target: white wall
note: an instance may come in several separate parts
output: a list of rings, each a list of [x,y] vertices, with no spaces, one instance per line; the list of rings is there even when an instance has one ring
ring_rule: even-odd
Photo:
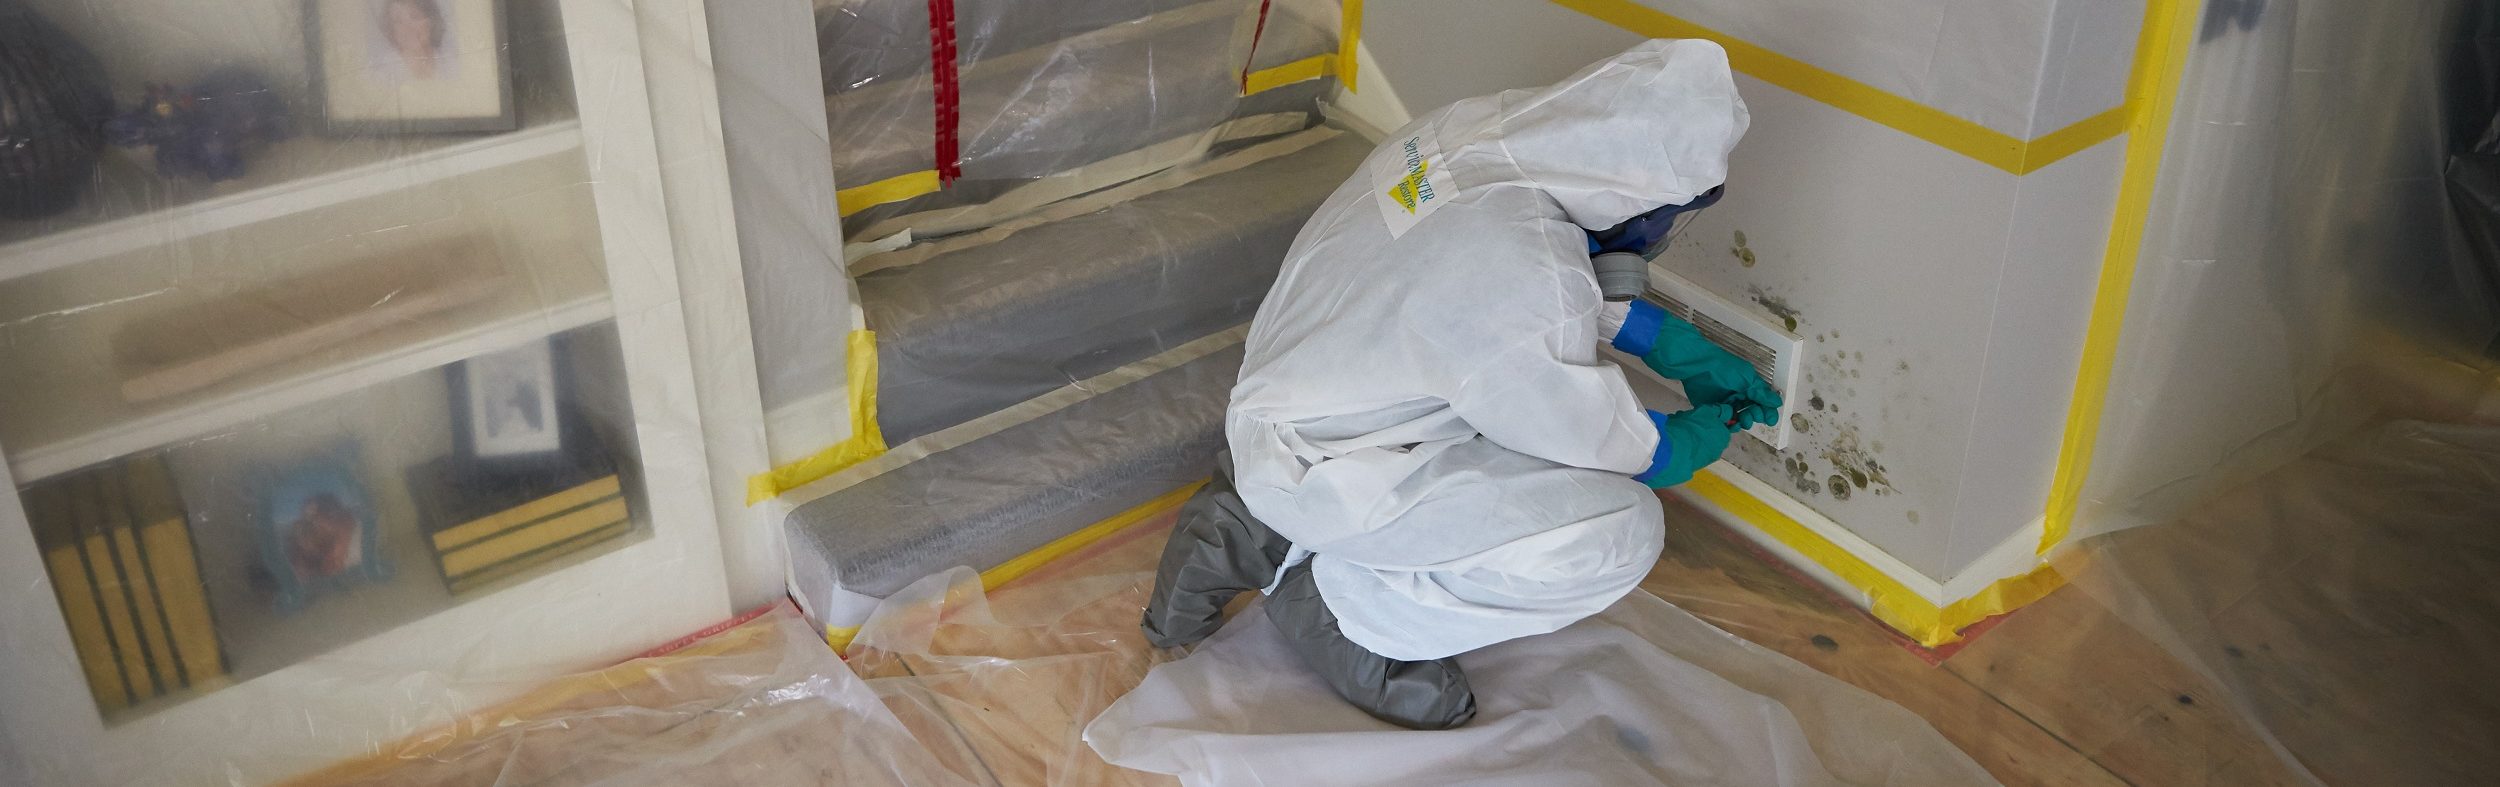
[[[1732,159],[1729,197],[1702,215],[1663,261],[1680,274],[1769,316],[1793,316],[1807,346],[1808,404],[1798,439],[1783,453],[1740,438],[1729,460],[1936,582],[1948,580],[2039,518],[2051,475],[2115,193],[2121,143],[2112,140],[2027,176],[2018,176],[1800,94],[1739,76],[1755,125]],[[1781,1],[1651,0],[1662,10],[2018,137],[2029,138],[2117,106],[2131,52],[2109,50],[2112,39],[2132,45],[2141,2],[1896,0],[1846,4]],[[1364,40],[1409,110],[1419,114],[1465,96],[1550,82],[1637,41],[1639,36],[1551,3],[1516,0],[1456,12],[1425,0],[1372,0]]]

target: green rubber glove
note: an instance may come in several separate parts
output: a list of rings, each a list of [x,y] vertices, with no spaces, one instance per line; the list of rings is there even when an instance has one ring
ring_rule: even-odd
[[[1663,321],[1649,351],[1641,356],[1645,364],[1662,376],[1683,382],[1688,398],[1696,405],[1728,404],[1734,411],[1734,428],[1741,431],[1757,423],[1776,424],[1784,399],[1746,362],[1704,338],[1700,331],[1689,322],[1669,316]]]
[[[1691,409],[1668,415],[1651,414],[1661,433],[1661,444],[1652,467],[1634,479],[1652,488],[1664,488],[1688,482],[1695,472],[1717,461],[1729,446],[1733,433],[1729,423],[1734,417],[1734,408],[1722,404],[1697,406]]]

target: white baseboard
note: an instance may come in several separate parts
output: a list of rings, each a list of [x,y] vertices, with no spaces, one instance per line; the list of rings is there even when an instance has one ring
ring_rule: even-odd
[[[1723,461],[1708,468],[1709,472],[1807,530],[1812,537],[1860,561],[1938,609],[1980,594],[1999,581],[2029,574],[2045,562],[2035,553],[2046,521],[2039,518],[2008,536],[1984,555],[1961,569],[1951,580],[1938,581],[1765,482]],[[1849,580],[1814,557],[1772,536],[1751,522],[1700,495],[1679,489],[1677,496],[1718,519],[1729,528],[1831,590],[1863,608],[1871,605],[1867,587]]]
[[[1837,523],[1724,460],[1706,470],[1807,529],[1813,536],[1851,555],[1938,607],[1950,602],[1942,584]],[[1719,519],[1730,528],[1861,607],[1869,605],[1866,589],[1849,582],[1830,568],[1771,536],[1745,519],[1700,496],[1678,488],[1679,497]]]

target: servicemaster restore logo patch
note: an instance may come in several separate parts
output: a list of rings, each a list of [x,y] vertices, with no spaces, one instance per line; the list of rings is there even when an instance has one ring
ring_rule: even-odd
[[[1433,165],[1438,153],[1437,146],[1418,134],[1398,142],[1399,157],[1383,160],[1390,165],[1387,172],[1380,173],[1375,201],[1379,206],[1388,229],[1393,237],[1401,236],[1442,204],[1450,187],[1446,173]]]

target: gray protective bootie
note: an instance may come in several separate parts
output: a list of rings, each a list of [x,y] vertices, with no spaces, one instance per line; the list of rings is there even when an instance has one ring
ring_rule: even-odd
[[[1159,649],[1193,644],[1213,634],[1221,625],[1221,610],[1241,592],[1260,590],[1272,581],[1290,546],[1288,541],[1251,517],[1230,481],[1229,462],[1219,461],[1219,473],[1184,505],[1163,553],[1142,623],[1149,642]]]
[[[1307,563],[1290,569],[1275,592],[1267,599],[1266,614],[1301,660],[1345,700],[1378,719],[1410,729],[1437,730],[1462,726],[1473,718],[1477,708],[1466,677],[1454,658],[1415,662],[1393,660],[1367,650],[1344,636],[1333,613],[1327,608]]]

